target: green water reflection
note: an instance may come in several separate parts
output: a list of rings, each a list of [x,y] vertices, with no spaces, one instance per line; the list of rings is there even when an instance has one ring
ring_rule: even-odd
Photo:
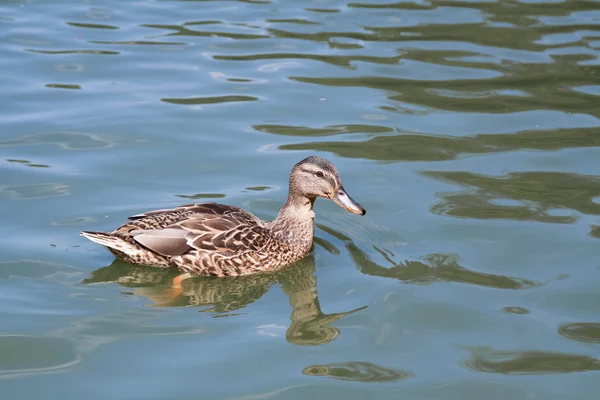
[[[307,150],[332,152],[343,157],[368,159],[386,161],[442,161],[456,159],[463,156],[505,152],[520,150],[553,150],[584,147],[600,147],[600,136],[596,128],[591,129],[571,129],[539,132],[531,131],[497,135],[489,134],[464,137],[421,135],[403,133],[392,136],[377,136],[364,141],[349,141],[307,142],[300,144],[290,144],[279,146],[285,150]],[[331,134],[352,133],[352,128],[343,127],[307,128],[309,127],[257,126],[256,129],[273,133],[296,136],[323,136]],[[391,128],[375,127],[361,128],[360,132],[379,133],[391,132]]]
[[[572,223],[578,218],[574,215],[551,215],[554,210],[570,210],[585,214],[600,215],[600,204],[593,200],[600,196],[600,176],[594,176],[554,172],[528,172],[512,173],[505,177],[494,177],[478,175],[468,172],[424,172],[425,176],[454,183],[467,188],[464,192],[441,194],[441,200],[430,208],[433,213],[472,218],[502,218],[557,223]],[[521,204],[511,205],[493,204],[502,199],[514,200]]]
[[[483,348],[481,349],[474,349],[472,358],[465,364],[470,368],[476,371],[505,374],[533,374],[556,373],[568,373],[600,370],[600,360],[589,356],[559,353],[532,351],[515,352],[503,351],[496,351],[491,349]]]

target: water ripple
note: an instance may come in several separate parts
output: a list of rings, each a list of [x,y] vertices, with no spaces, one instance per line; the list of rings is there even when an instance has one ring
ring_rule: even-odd
[[[227,95],[225,96],[202,97],[184,98],[164,98],[160,100],[171,104],[193,105],[200,105],[217,104],[224,103],[239,102],[258,101],[259,99],[255,97],[250,96],[232,95]]]
[[[32,184],[0,187],[0,197],[6,197],[12,200],[39,199],[66,196],[70,194],[69,185],[58,183],[49,183],[47,184]]]
[[[217,31],[199,31],[187,28],[191,25],[189,23],[185,25],[167,25],[147,24],[141,25],[145,27],[164,30],[171,30],[176,31],[165,35],[166,36],[183,36],[214,37],[219,37],[231,39],[245,40],[254,39],[264,39],[269,37],[267,35],[255,34],[241,33]]]
[[[30,49],[26,49],[26,51],[50,55],[57,55],[80,54],[104,55],[118,55],[121,53],[117,51],[101,50],[48,50]]]
[[[96,29],[108,29],[115,30],[119,29],[119,27],[110,25],[100,24],[85,23],[71,22],[67,22],[68,25],[75,27],[85,28]]]
[[[182,42],[172,42],[162,41],[140,40],[133,40],[129,41],[90,41],[90,43],[101,44],[129,45],[148,45],[152,46],[167,45],[185,45],[188,43]]]
[[[77,352],[73,343],[67,339],[44,337],[35,337],[8,335],[4,335],[0,337],[0,350],[3,354],[2,361],[0,361],[0,379],[15,376],[34,373],[50,372],[64,369],[76,364],[80,361],[80,356]]]
[[[320,128],[316,128],[305,126],[273,125],[264,124],[266,125],[256,125],[252,128],[262,132],[280,135],[291,136],[302,136],[313,137],[328,136],[340,134],[362,133],[369,134],[377,134],[394,132],[394,129],[390,127],[374,125],[340,125],[328,126]]]
[[[65,150],[89,150],[104,149],[114,146],[112,142],[105,139],[96,134],[79,132],[55,132],[51,133],[35,134],[10,139],[0,140],[0,147],[18,147],[36,145],[45,145],[49,144],[58,146]]]
[[[235,55],[214,55],[213,58],[217,60],[236,61],[251,61],[260,60],[283,59],[305,59],[325,62],[334,65],[356,68],[351,63],[355,61],[362,61],[383,64],[397,64],[400,60],[402,56],[385,57],[352,55],[348,56],[332,55],[304,54],[296,53],[274,53],[270,54]]]

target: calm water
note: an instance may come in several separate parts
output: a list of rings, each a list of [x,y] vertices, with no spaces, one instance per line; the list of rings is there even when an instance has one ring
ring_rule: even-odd
[[[513,399],[597,399],[600,381],[600,3],[592,1],[337,1],[333,0],[159,1],[103,1],[3,0],[0,5],[0,398],[123,399]],[[287,195],[287,177],[293,164],[311,153],[327,157],[337,165],[349,193],[369,211],[365,217],[355,216],[322,199],[317,201],[317,242],[312,256],[276,274],[232,279],[194,279],[184,282],[183,293],[176,297],[169,286],[174,274],[120,263],[101,247],[78,236],[80,230],[111,230],[135,213],[208,199],[241,206],[266,219],[273,218]]]

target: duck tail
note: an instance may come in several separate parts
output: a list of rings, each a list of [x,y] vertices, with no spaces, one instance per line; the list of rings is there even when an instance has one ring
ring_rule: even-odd
[[[116,242],[121,240],[113,236],[109,233],[103,232],[81,231],[80,235],[85,237],[92,241],[108,247],[114,247]]]
[[[115,256],[127,262],[135,264],[157,267],[169,267],[173,266],[166,257],[156,254],[144,249],[136,244],[130,243],[124,238],[112,233],[102,232],[81,231],[80,235],[107,248]]]
[[[108,248],[112,252],[117,255],[118,254],[112,251],[115,250],[120,253],[131,254],[137,252],[137,249],[126,241],[121,238],[110,233],[100,232],[83,231],[79,234],[85,237],[92,241],[104,246]]]

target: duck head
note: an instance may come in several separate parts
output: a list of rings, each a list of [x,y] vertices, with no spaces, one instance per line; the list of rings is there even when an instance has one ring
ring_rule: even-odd
[[[344,188],[336,168],[332,163],[327,160],[317,156],[310,156],[297,163],[292,170],[290,178],[290,194],[303,196],[313,201],[317,197],[323,197],[332,200],[341,207],[355,214],[361,215],[365,215],[366,211],[361,205],[351,198]]]

